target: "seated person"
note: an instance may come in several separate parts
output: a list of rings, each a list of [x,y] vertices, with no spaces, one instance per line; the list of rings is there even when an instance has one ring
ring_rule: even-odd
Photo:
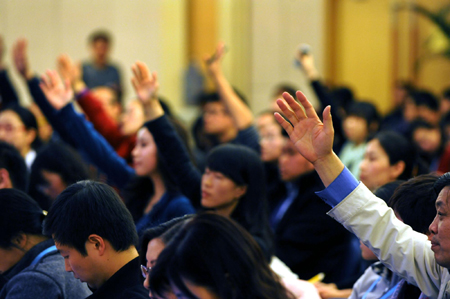
[[[77,298],[82,299],[91,294],[87,286],[65,271],[65,262],[58,252],[51,238],[42,235],[42,224],[46,213],[40,208],[36,202],[23,192],[15,189],[1,189],[0,194],[0,298]]]
[[[297,150],[309,161],[313,164],[323,183],[327,188],[317,194],[333,208],[329,213],[333,218],[340,222],[353,233],[376,254],[378,258],[394,272],[402,276],[409,282],[419,287],[425,296],[441,299],[449,296],[450,292],[447,287],[450,277],[448,270],[450,264],[448,243],[450,239],[448,232],[448,195],[450,188],[450,174],[446,174],[440,177],[434,185],[435,195],[439,194],[435,203],[437,214],[429,228],[432,235],[431,244],[426,235],[414,231],[408,226],[397,219],[393,210],[388,208],[386,204],[356,180],[332,151],[333,137],[333,131],[330,107],[326,107],[323,113],[323,123],[318,117],[311,104],[301,92],[297,92],[297,97],[304,109],[287,93],[283,94],[284,101],[279,100],[278,103],[283,113],[291,123],[288,123],[280,114],[276,115],[276,119],[288,133]]]
[[[108,185],[91,181],[81,181],[68,187],[65,191],[61,193],[51,207],[44,225],[44,233],[53,237],[56,246],[61,255],[65,258],[66,271],[73,272],[74,276],[87,283],[94,293],[88,298],[148,298],[148,293],[142,285],[138,253],[135,246],[138,242],[138,236],[131,215],[116,192]]]

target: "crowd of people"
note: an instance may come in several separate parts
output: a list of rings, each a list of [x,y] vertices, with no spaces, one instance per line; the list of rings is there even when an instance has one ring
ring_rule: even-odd
[[[274,90],[268,110],[254,116],[244,96],[231,85],[221,69],[226,52],[224,44],[219,44],[214,54],[204,60],[206,72],[214,86],[214,92],[205,91],[198,95],[201,111],[189,131],[170,108],[170,102],[160,96],[158,74],[150,71],[144,62],[138,61],[132,65],[132,85],[137,97],[124,100],[120,71],[110,60],[111,35],[99,30],[88,38],[93,57],[83,63],[76,63],[66,54],[56,57],[57,69],[38,74],[33,70],[24,38],[12,44],[12,66],[5,66],[5,46],[0,38],[0,298],[198,298],[202,299],[287,298],[449,298],[450,234],[447,230],[450,157],[450,90],[445,91],[440,98],[407,82],[396,82],[392,112],[382,118],[372,101],[356,99],[351,88],[325,85],[317,71],[312,53],[296,53],[300,71],[306,75],[324,111],[320,119],[312,104],[294,87],[280,83]],[[27,87],[33,101],[27,108],[21,104],[8,74],[17,70]]]

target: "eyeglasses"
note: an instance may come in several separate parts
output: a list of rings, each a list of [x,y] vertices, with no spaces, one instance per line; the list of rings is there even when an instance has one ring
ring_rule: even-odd
[[[143,265],[141,265],[141,273],[144,278],[148,278],[147,277],[151,271],[152,268],[151,267],[147,267]]]

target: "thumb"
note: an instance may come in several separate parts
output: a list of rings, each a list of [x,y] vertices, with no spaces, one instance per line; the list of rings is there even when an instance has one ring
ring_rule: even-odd
[[[333,134],[334,128],[333,129],[333,124],[331,112],[331,106],[329,105],[324,109],[323,114],[323,118],[324,130],[326,134]]]

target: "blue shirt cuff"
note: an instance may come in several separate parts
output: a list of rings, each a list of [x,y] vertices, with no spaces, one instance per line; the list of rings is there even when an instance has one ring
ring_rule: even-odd
[[[339,175],[327,188],[323,190],[315,193],[324,201],[333,208],[338,204],[350,194],[360,184],[356,179],[345,166],[343,170]]]

